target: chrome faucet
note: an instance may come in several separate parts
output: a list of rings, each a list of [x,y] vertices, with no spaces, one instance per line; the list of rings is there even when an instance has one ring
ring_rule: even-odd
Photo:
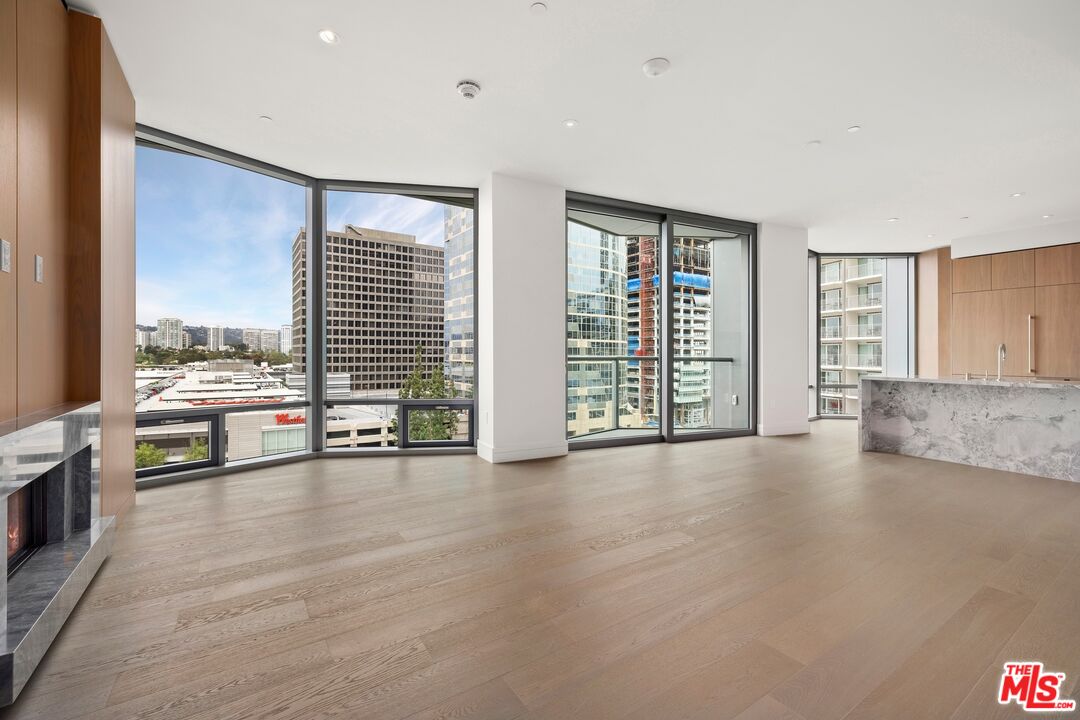
[[[998,348],[997,357],[997,381],[1002,381],[1002,371],[1004,362],[1005,362],[1007,353],[1005,344],[1001,343]]]

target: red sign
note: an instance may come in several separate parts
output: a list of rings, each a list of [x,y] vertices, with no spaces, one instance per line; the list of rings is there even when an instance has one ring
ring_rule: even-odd
[[[998,703],[1004,705],[1015,702],[1027,712],[1049,712],[1060,711],[1067,712],[1075,710],[1076,704],[1074,700],[1060,697],[1060,690],[1065,680],[1065,673],[1045,672],[1042,662],[1005,662],[999,689]]]
[[[290,415],[287,413],[279,413],[275,415],[276,425],[301,425],[305,424],[305,416],[301,415]]]

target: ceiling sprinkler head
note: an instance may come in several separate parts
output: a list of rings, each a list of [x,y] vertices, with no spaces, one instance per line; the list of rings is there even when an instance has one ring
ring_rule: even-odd
[[[466,99],[470,100],[475,98],[479,94],[481,89],[477,82],[469,80],[463,80],[457,84],[457,90],[460,95]]]

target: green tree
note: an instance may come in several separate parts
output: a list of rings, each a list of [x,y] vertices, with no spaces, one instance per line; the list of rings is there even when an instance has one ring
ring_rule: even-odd
[[[184,462],[190,462],[208,459],[209,453],[207,441],[203,438],[195,438],[192,445],[185,451],[183,458]]]
[[[163,449],[149,443],[138,443],[135,452],[135,468],[146,468],[159,466],[164,464],[167,458],[167,452]]]
[[[403,399],[447,399],[453,397],[453,386],[447,379],[440,364],[436,365],[429,376],[424,374],[423,345],[417,344],[413,368],[399,391],[399,397]],[[457,415],[452,409],[440,410],[410,410],[406,405],[402,410],[409,413],[409,440],[417,441],[428,440],[447,440],[452,439],[457,427]],[[397,436],[399,429],[398,420],[395,416],[391,423],[391,432]]]

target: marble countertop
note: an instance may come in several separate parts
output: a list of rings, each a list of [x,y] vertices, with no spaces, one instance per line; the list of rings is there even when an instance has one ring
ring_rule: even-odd
[[[82,409],[89,409],[97,405],[97,401],[90,402],[82,401],[76,401],[62,404],[0,422],[0,439],[17,431],[24,430],[36,425]]]
[[[862,381],[903,382],[925,384],[947,384],[969,386],[1013,388],[1068,389],[1080,391],[1080,382],[1059,381],[1034,379],[1030,380],[1003,380],[976,378],[968,380],[960,378],[922,378],[874,376],[860,378]]]

